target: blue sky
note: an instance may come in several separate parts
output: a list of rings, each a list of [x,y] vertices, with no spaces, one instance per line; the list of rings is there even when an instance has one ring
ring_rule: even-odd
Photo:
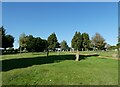
[[[27,35],[31,34],[36,37],[40,37],[44,39],[47,39],[50,34],[54,32],[56,33],[59,42],[61,42],[62,40],[66,40],[69,46],[71,45],[71,41],[76,30],[82,33],[86,32],[87,33],[90,35],[90,39],[96,32],[100,33],[105,39],[108,44],[114,45],[117,43],[118,29],[118,3],[116,2],[60,2],[62,3],[56,2],[44,2],[46,3],[40,2],[15,2],[5,2],[3,3],[2,4],[2,24],[0,24],[1,25],[3,25],[7,31],[7,33],[12,35],[15,37],[15,41],[14,46],[16,49],[19,45],[18,41],[19,39],[20,34],[24,32]]]

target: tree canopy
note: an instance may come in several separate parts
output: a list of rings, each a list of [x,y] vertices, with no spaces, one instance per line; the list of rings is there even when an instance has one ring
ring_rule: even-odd
[[[68,46],[66,41],[64,39],[61,43],[61,49],[65,51],[66,50],[68,49]]]
[[[21,48],[26,48],[27,44],[25,43],[27,43],[27,39],[25,33],[22,33],[19,38],[19,44]]]
[[[81,50],[82,40],[81,33],[79,32],[75,32],[75,36],[74,34],[72,41],[71,42],[72,49],[73,48],[76,50]]]
[[[90,43],[89,34],[85,33],[82,33],[82,46],[83,50],[88,50],[90,47]]]
[[[60,44],[59,44],[55,33],[53,33],[48,37],[47,42],[48,40],[48,48],[50,49],[54,49],[58,47],[59,47]]]
[[[20,37],[20,42],[21,42],[20,46],[22,46],[23,50],[25,47],[27,51],[31,52],[35,51],[33,52],[41,52],[45,50],[46,50],[48,45],[47,40],[42,39],[39,37],[33,37],[32,35],[26,36],[25,34],[21,34]]]
[[[106,45],[105,40],[99,33],[96,33],[92,38],[92,43],[95,45],[93,46],[99,50],[102,50],[105,46]]]
[[[21,49],[22,47],[22,50],[27,49],[25,50],[32,51],[36,51],[38,52],[43,51],[48,49],[55,50],[56,48],[60,48],[60,46],[62,50],[67,50],[69,48],[66,41],[64,39],[60,44],[58,41],[57,37],[55,33],[53,33],[46,39],[48,40],[43,39],[39,37],[34,37],[31,35],[25,35],[25,33],[22,33],[19,38],[19,45]],[[95,49],[94,48],[99,50],[103,50],[105,48],[109,48],[112,47],[106,44],[108,43],[106,43],[104,38],[98,33],[97,33],[93,36],[91,40],[90,41],[89,35],[88,33],[84,33],[80,34],[82,33],[76,31],[71,41],[71,47],[75,49],[73,50],[82,50],[84,51],[93,49],[91,50]],[[4,48],[13,47],[14,39],[14,37],[12,35],[8,34],[6,34],[6,28],[5,30],[3,26],[1,27],[0,28],[0,38],[2,39],[0,39],[2,43],[0,43],[0,47]],[[117,48],[119,48],[120,46],[120,34],[118,37],[118,41]]]
[[[3,49],[4,48],[13,47],[14,39],[14,37],[12,35],[8,34],[6,34],[6,31],[3,26],[0,28],[0,37],[2,41],[1,40],[2,44],[3,45],[0,45]]]

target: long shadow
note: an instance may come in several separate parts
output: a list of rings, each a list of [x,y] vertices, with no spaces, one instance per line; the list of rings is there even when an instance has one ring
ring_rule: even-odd
[[[36,65],[47,64],[51,63],[60,62],[66,60],[75,60],[75,55],[53,55],[51,56],[47,56],[49,57],[44,56],[40,57],[28,58],[22,58],[14,59],[4,60],[0,61],[1,63],[2,61],[2,71],[8,71],[14,69],[20,68],[24,68],[29,66]],[[88,56],[85,55],[80,55],[80,59],[84,59],[88,57],[89,56],[91,56],[91,55],[86,55]],[[92,55],[92,57],[93,56],[95,55]]]
[[[23,68],[34,65],[38,65],[51,63],[58,62],[65,60],[74,60],[75,58],[75,56],[73,55],[62,55],[56,56],[58,55],[54,55],[52,56],[47,56],[49,57],[44,56],[40,57],[28,58],[24,58],[12,59],[0,61],[1,63],[2,61],[2,71],[6,71],[19,68]]]

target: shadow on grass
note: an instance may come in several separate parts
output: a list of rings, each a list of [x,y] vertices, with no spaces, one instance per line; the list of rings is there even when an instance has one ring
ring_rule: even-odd
[[[1,63],[2,61],[2,71],[8,71],[14,69],[20,68],[24,68],[29,66],[36,65],[47,64],[51,63],[60,62],[66,60],[75,60],[75,55],[53,55],[51,56],[47,56],[49,57],[44,56],[40,57],[28,58],[24,58],[14,59],[4,60],[0,61]],[[94,55],[80,55],[80,58],[81,60],[86,58],[90,56],[96,56]]]
[[[86,57],[96,56],[100,56],[97,54],[90,54],[86,55],[81,55],[79,56],[79,60],[82,60],[88,58]]]

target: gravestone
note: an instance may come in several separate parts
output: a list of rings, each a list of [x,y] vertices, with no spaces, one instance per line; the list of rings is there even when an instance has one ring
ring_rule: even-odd
[[[76,61],[79,61],[79,51],[77,49],[76,57]]]

